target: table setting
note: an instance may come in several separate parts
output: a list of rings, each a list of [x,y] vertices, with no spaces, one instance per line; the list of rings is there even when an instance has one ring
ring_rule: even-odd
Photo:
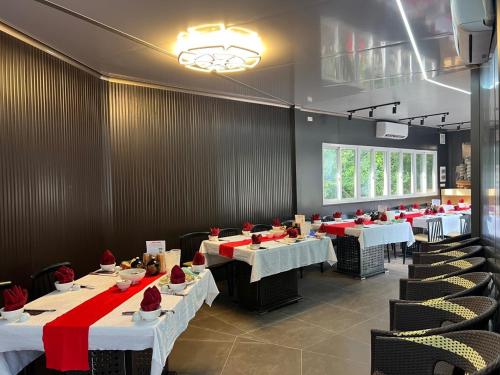
[[[113,350],[123,351],[152,349],[151,375],[160,375],[177,337],[182,333],[203,303],[210,305],[219,293],[211,272],[205,268],[205,257],[197,252],[192,267],[184,268],[176,265],[165,273],[159,273],[159,267],[148,267],[139,262],[132,263],[130,268],[117,267],[113,254],[108,249],[101,257],[100,273],[93,272],[78,279],[70,267],[61,267],[54,273],[56,290],[29,303],[27,291],[16,285],[4,291],[5,304],[1,311],[0,328],[0,374],[15,374],[45,352],[47,368],[63,371],[87,371],[89,367],[88,351]]]

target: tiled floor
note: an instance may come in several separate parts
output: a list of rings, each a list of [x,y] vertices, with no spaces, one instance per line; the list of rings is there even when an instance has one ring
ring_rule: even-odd
[[[204,306],[193,320],[186,331],[177,341],[170,358],[170,368],[179,374],[268,375],[278,374],[299,375],[331,374],[366,375],[370,373],[370,328],[388,329],[388,299],[398,297],[398,279],[407,275],[407,269],[399,259],[385,266],[390,272],[362,281],[327,270],[322,275],[317,266],[308,268],[299,282],[300,293],[304,298],[300,302],[263,315],[259,315],[241,309],[223,295],[219,296],[212,307]]]

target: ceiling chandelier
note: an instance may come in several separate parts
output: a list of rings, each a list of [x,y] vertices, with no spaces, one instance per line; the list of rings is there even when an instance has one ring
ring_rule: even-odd
[[[187,32],[181,32],[178,36],[176,46],[176,53],[180,64],[190,69],[206,72],[228,73],[242,71],[253,68],[260,62],[263,49],[262,41],[257,33],[240,27],[230,27],[226,28],[223,24],[212,24],[188,28]]]

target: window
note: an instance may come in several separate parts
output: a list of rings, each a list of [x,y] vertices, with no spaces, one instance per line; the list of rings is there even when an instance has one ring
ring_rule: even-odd
[[[359,154],[360,155],[359,159],[360,173],[360,197],[366,198],[371,196],[371,192],[372,178],[371,174],[372,166],[372,156],[371,158],[372,152],[369,150],[361,150]]]
[[[435,151],[429,151],[361,146],[323,144],[323,162],[322,166],[323,180],[323,204],[333,204],[341,202],[351,202],[367,200],[373,200],[394,199],[400,197],[424,196],[437,194],[437,186],[436,182],[437,174],[437,155]]]
[[[356,163],[355,161],[356,153],[355,149],[341,149],[341,184],[342,190],[341,197],[345,199],[354,198],[355,196],[355,180],[356,176],[355,172],[356,168]]]

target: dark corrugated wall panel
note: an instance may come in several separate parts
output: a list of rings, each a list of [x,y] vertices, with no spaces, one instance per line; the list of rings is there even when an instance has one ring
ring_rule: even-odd
[[[17,281],[25,281],[31,272],[53,262],[70,259],[78,270],[86,271],[94,265],[103,245],[103,195],[102,132],[100,114],[100,80],[5,34],[0,33],[0,258],[0,279],[11,278]]]
[[[113,235],[112,246],[121,252],[132,256],[145,247],[144,241],[150,239],[167,239],[170,247],[177,245],[177,237],[182,233],[197,230],[207,230],[211,226],[240,226],[243,221],[268,222],[275,216],[288,217],[293,212],[292,132],[289,109],[285,109],[141,87],[109,83],[107,95],[107,125],[110,148],[109,162],[111,173]]]

